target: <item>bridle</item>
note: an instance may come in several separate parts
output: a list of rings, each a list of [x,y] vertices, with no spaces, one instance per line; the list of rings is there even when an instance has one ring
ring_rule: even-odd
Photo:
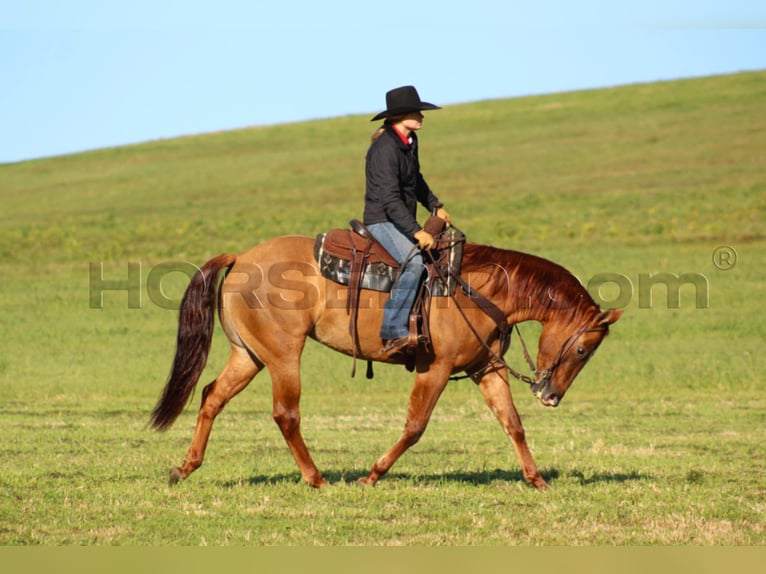
[[[541,371],[537,372],[527,354],[525,345],[525,353],[532,369],[536,376],[536,380],[532,380],[531,384],[533,392],[535,392],[547,384],[553,376],[554,372],[562,362],[564,357],[572,347],[580,336],[586,333],[593,332],[604,332],[608,331],[608,326],[600,327],[583,327],[566,339],[550,367]],[[527,379],[525,382],[529,382]]]
[[[538,371],[525,343],[517,324],[512,327],[518,335],[524,357],[532,373],[532,377],[522,374],[509,365],[503,358],[505,352],[510,345],[510,336],[512,332],[509,328],[504,334],[501,329],[501,353],[495,353],[480,336],[469,322],[468,324],[475,336],[490,353],[492,358],[485,367],[468,373],[467,377],[477,382],[487,373],[504,369],[515,378],[529,385],[532,391],[536,392],[551,380],[555,371],[559,367],[568,351],[572,348],[581,335],[591,332],[607,332],[609,327],[583,327],[567,338],[562,345],[554,360],[548,368]],[[461,379],[466,377],[459,376],[451,379]],[[464,316],[468,323],[468,318]]]

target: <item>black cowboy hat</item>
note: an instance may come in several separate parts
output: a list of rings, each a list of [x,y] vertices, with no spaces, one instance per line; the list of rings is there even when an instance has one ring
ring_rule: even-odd
[[[403,115],[416,111],[440,109],[440,107],[428,102],[422,102],[415,87],[408,85],[389,90],[386,94],[386,103],[387,109],[373,117],[370,121],[375,121],[384,118]]]

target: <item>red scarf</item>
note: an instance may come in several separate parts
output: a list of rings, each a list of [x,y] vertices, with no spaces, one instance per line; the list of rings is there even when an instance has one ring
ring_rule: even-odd
[[[410,146],[412,142],[412,140],[406,136],[394,126],[392,125],[391,127],[399,137],[404,144],[408,146]]]

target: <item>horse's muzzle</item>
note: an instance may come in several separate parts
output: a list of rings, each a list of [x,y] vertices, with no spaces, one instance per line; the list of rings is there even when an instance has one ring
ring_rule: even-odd
[[[550,386],[551,380],[550,374],[542,373],[544,375],[539,380],[530,387],[533,393],[544,406],[557,407],[561,401],[561,397],[555,393],[551,392]]]
[[[552,393],[547,395],[541,396],[538,397],[541,402],[544,406],[555,407],[559,406],[560,401],[560,397],[557,395]]]

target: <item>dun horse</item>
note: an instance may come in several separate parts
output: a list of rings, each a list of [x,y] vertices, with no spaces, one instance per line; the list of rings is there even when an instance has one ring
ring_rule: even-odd
[[[347,288],[322,277],[313,255],[313,238],[288,236],[272,239],[239,255],[223,254],[209,260],[191,280],[180,309],[176,354],[169,379],[151,417],[153,428],[166,430],[183,411],[204,369],[212,340],[215,308],[231,347],[230,359],[218,377],[204,388],[193,440],[182,466],[170,470],[171,485],[186,478],[202,464],[215,416],[265,367],[272,379],[273,417],[282,433],[305,481],[316,488],[327,484],[311,457],[301,433],[299,403],[301,392],[299,364],[307,336],[339,352],[369,360],[378,360],[384,293],[363,290],[359,303],[356,350],[351,336],[345,302]],[[574,276],[559,265],[531,255],[468,243],[464,251],[462,278],[499,308],[511,325],[530,320],[542,323],[535,380],[530,380],[532,391],[544,406],[558,406],[574,379],[608,333],[609,326],[620,318],[622,310],[601,310]],[[502,357],[508,343],[495,322],[460,290],[449,304],[433,304],[429,312],[431,340],[427,350],[420,347],[416,355],[414,381],[402,437],[374,463],[368,475],[359,482],[374,486],[408,448],[418,442],[424,432],[438,400],[453,374],[465,373],[471,377],[514,446],[526,481],[538,489],[547,487],[528,448],[521,421],[514,404]],[[226,276],[221,282],[218,275],[226,269]]]

